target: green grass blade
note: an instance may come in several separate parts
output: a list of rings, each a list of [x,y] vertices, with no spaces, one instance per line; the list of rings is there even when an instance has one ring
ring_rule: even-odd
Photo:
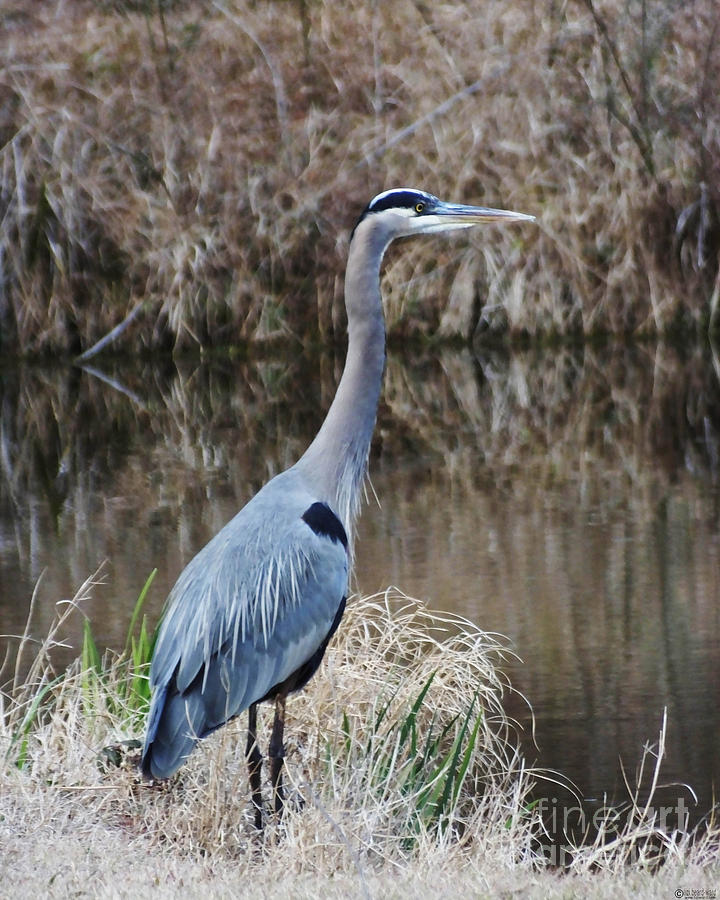
[[[452,800],[453,808],[457,803],[460,791],[470,764],[471,757],[477,741],[477,736],[483,716],[482,710],[477,716],[471,733],[469,737],[461,765],[456,776]]]
[[[409,732],[412,732],[415,739],[415,727],[417,716],[426,695],[435,677],[435,672],[433,671],[423,686],[410,712],[404,721],[400,733],[400,741],[401,745],[405,744]]]
[[[417,809],[426,825],[436,824],[442,828],[444,817],[455,803],[459,794],[458,784],[464,778],[472,753],[481,717],[477,718],[468,746],[463,755],[462,749],[476,703],[476,693],[465,716],[461,727],[446,755],[425,778],[429,786],[419,793],[417,800]],[[437,745],[441,746],[442,740],[458,717],[456,716],[443,731]],[[463,762],[459,769],[458,764],[462,753]]]
[[[124,652],[127,654],[130,648],[132,637],[134,633],[137,621],[143,608],[147,595],[157,573],[157,568],[154,568],[148,577],[139,595],[134,607],[127,633]]]
[[[456,781],[458,763],[462,749],[463,742],[467,733],[472,715],[475,707],[476,695],[472,701],[462,725],[461,729],[454,743],[449,756],[449,765],[447,775],[445,779],[444,787],[438,809],[438,821],[440,815],[444,815],[449,808],[450,801]]]
[[[352,745],[350,725],[346,711],[343,710],[342,727],[342,731],[344,736],[347,759],[349,760]]]
[[[92,671],[98,674],[102,674],[102,660],[93,635],[90,621],[86,616],[83,626],[82,663],[82,667],[85,672]]]
[[[23,739],[18,756],[15,761],[15,766],[20,769],[24,769],[27,761],[28,735],[33,724],[36,720],[43,700],[53,687],[63,680],[65,675],[61,674],[42,687],[35,696],[19,727],[12,735],[6,755],[6,761],[20,739]]]

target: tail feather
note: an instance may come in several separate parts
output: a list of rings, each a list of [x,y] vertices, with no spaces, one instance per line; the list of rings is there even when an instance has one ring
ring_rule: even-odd
[[[156,687],[151,704],[143,754],[140,766],[147,778],[167,778],[181,766],[199,739],[205,737],[247,707],[248,703],[243,700],[248,692],[249,673],[246,667],[234,666],[228,656],[215,654],[207,668],[202,668],[187,688],[180,693],[175,677],[166,685]]]
[[[185,761],[192,751],[198,739],[207,732],[204,707],[201,696],[194,692],[184,696],[166,688],[162,693],[153,698],[148,727],[140,767],[143,774],[150,778],[164,779],[170,777]]]

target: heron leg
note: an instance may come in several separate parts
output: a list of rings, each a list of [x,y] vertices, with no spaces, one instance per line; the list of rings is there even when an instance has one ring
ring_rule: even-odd
[[[257,704],[252,704],[248,711],[248,729],[246,751],[246,757],[248,761],[249,777],[252,801],[254,809],[254,821],[256,829],[261,830],[263,826],[261,779],[262,755],[259,749],[257,739]]]
[[[275,703],[275,713],[269,748],[269,752],[275,812],[278,816],[282,816],[284,801],[282,771],[284,760],[284,746],[283,737],[285,718],[285,710],[286,694],[278,694]]]

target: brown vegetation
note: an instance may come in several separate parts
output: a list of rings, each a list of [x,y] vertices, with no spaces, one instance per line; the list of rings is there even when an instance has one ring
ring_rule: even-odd
[[[630,801],[621,823],[609,809],[598,820],[597,838],[580,845],[569,838],[562,873],[547,859],[540,815],[530,800],[532,777],[519,753],[501,702],[509,687],[496,670],[505,652],[497,640],[456,616],[431,614],[418,602],[391,591],[376,598],[353,598],[345,622],[329,652],[322,676],[295,698],[290,710],[292,739],[286,764],[291,795],[282,824],[272,821],[263,837],[254,832],[248,807],[243,741],[232,724],[201,744],[175,779],[160,786],[141,782],[130,749],[142,730],[143,709],[127,690],[127,661],[110,655],[103,662],[86,653],[58,678],[50,662],[58,621],[38,651],[27,678],[17,678],[0,696],[0,826],[5,892],[16,895],[178,896],[377,897],[512,895],[551,897],[655,896],[684,887],[701,890],[718,875],[718,832],[714,822],[693,836],[664,826],[652,804],[665,738],[664,724],[656,747],[647,748],[640,775],[646,800],[629,783]],[[448,769],[434,766],[458,739],[463,752],[458,792],[442,821],[426,816],[428,790],[442,783]],[[429,771],[417,765],[427,751],[427,734],[443,730],[446,746],[431,750]],[[73,602],[83,606],[93,586],[88,580]],[[473,733],[461,731],[469,708],[475,710]]]
[[[585,0],[545,5],[526,0],[429,5],[409,0],[391,4],[242,2],[97,3],[60,1],[5,6],[0,77],[1,257],[0,346],[22,352],[84,350],[144,302],[132,327],[133,347],[221,343],[288,335],[332,334],[342,326],[341,278],[347,233],[366,199],[389,185],[410,184],[453,198],[536,213],[540,226],[487,230],[463,244],[440,240],[417,242],[390,256],[385,283],[390,327],[396,331],[472,335],[481,330],[529,334],[657,331],[708,326],[718,308],[718,272],[720,14],[713,0],[678,5],[670,0]]]

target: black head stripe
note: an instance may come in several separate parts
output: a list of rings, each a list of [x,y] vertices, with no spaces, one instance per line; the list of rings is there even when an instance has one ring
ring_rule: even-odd
[[[372,201],[368,206],[366,212],[371,213],[378,212],[389,209],[406,208],[410,209],[415,207],[418,202],[428,203],[429,197],[425,194],[417,191],[407,190],[394,190],[380,195]]]
[[[326,503],[320,502],[314,502],[301,517],[317,535],[327,537],[336,542],[340,542],[345,549],[349,546],[346,533],[342,523]]]
[[[373,199],[363,211],[351,233],[351,240],[358,226],[363,220],[372,215],[390,209],[414,209],[417,204],[421,202],[425,205],[425,211],[429,213],[437,199],[432,195],[424,192],[407,189],[394,189],[380,194]]]

